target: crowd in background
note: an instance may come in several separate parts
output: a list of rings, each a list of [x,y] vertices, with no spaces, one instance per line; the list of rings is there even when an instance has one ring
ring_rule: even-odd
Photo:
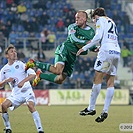
[[[26,42],[27,47],[31,49],[31,57],[34,57],[40,61],[53,63],[53,58],[48,58],[45,54],[45,50],[50,50],[55,48],[55,44],[57,40],[61,37],[66,37],[66,31],[68,25],[75,22],[74,16],[76,11],[71,3],[68,3],[67,0],[10,0],[1,0],[0,3],[0,53],[1,59],[0,61],[1,67],[8,61],[2,56],[3,54],[2,52],[5,47],[4,40],[5,42],[5,38],[9,39],[11,44],[15,45],[18,49],[18,57],[20,60],[27,61],[29,57],[27,57],[21,48],[23,47],[23,41],[16,39],[19,38],[38,38],[41,40],[42,48],[40,49],[37,42],[33,40],[30,40]],[[123,67],[132,67],[132,60],[133,42],[126,42],[126,38],[130,38],[132,35],[133,27],[130,23],[129,17],[127,13],[121,11],[121,4],[116,4],[118,0],[114,1],[107,1],[106,5],[103,0],[95,0],[95,7],[99,6],[105,8],[107,12],[107,15],[113,19],[117,25],[120,36],[121,41],[120,42],[122,49]],[[66,88],[89,88],[92,84],[92,78],[94,75],[93,65],[94,65],[95,58],[89,57],[80,57],[77,61],[74,72],[71,78],[67,79],[62,86],[57,85],[46,81],[42,81],[35,89],[40,89],[42,86],[42,83],[45,88],[61,88],[59,87]],[[102,84],[107,86],[104,83]]]

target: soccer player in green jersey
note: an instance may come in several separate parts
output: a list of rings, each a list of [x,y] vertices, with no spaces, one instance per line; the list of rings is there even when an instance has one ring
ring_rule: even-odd
[[[55,55],[55,63],[54,65],[46,63],[35,61],[32,59],[31,59],[26,63],[26,67],[25,70],[29,69],[27,68],[37,67],[41,69],[41,70],[39,70],[38,69],[36,73],[36,77],[34,80],[32,85],[35,86],[36,86],[41,79],[44,79],[61,85],[68,75],[70,77],[73,71],[76,59],[76,54],[80,48],[81,48],[85,45],[94,37],[95,33],[92,27],[89,26],[85,23],[87,23],[88,15],[85,11],[78,11],[75,16],[75,23],[69,25],[68,28],[68,36],[66,40],[60,45],[56,48]],[[51,72],[51,74],[47,74],[43,73],[40,71],[43,70],[45,70]],[[97,48],[95,47],[93,47],[88,50],[95,51],[93,50]],[[84,51],[82,54],[85,55],[89,52]]]

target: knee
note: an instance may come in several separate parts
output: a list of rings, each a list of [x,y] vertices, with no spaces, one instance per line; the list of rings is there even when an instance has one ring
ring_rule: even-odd
[[[63,84],[63,81],[65,80],[59,80],[61,79],[55,81],[57,82],[55,83],[59,84]]]
[[[56,74],[58,75],[62,74],[62,70],[56,69]]]

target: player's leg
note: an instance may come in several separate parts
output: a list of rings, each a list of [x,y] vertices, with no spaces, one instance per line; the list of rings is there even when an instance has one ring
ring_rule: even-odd
[[[81,111],[80,110],[80,115],[95,115],[96,113],[95,109],[96,101],[97,98],[100,92],[101,88],[101,84],[104,74],[101,72],[95,71],[94,84],[93,82],[92,90],[90,98],[90,102],[88,107]]]
[[[1,104],[2,112],[2,116],[4,124],[5,128],[6,126],[5,132],[7,132],[11,133],[12,131],[11,130],[11,126],[9,120],[9,116],[7,110],[12,104],[13,103],[9,100],[7,99]]]
[[[108,53],[106,57],[108,58],[106,64],[108,63],[111,64],[106,66],[109,66],[107,71],[105,72],[109,74],[106,75],[107,81],[106,80],[107,84],[107,90],[106,94],[104,107],[102,112],[100,116],[96,118],[96,120],[94,121],[99,122],[103,122],[108,116],[108,110],[110,106],[114,93],[114,81],[117,70],[118,63],[120,58],[119,54],[114,55],[116,54],[111,55],[113,54],[109,55]]]
[[[67,76],[64,74],[63,73],[64,65],[63,61],[62,63],[58,63],[54,66],[52,66],[51,64],[50,69],[49,71],[53,73],[51,74],[46,74],[41,72],[41,70],[37,70],[36,75],[36,77],[33,82],[32,85],[35,86],[38,84],[41,79],[44,79],[49,81],[52,82],[59,84],[62,84],[64,80],[65,80]]]
[[[108,110],[110,106],[114,93],[114,80],[115,76],[107,75],[107,90],[105,100],[103,111],[99,117],[97,117],[95,121],[98,122],[103,122],[108,116]]]
[[[28,101],[27,104],[29,110],[32,114],[33,119],[36,126],[36,128],[38,132],[39,133],[44,133],[43,128],[42,126],[40,117],[38,112],[35,108],[35,103],[32,101]]]

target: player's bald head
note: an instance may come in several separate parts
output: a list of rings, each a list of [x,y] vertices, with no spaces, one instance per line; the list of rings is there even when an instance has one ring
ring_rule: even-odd
[[[87,13],[83,10],[79,10],[77,13],[82,16],[82,17],[87,19],[88,17]]]

